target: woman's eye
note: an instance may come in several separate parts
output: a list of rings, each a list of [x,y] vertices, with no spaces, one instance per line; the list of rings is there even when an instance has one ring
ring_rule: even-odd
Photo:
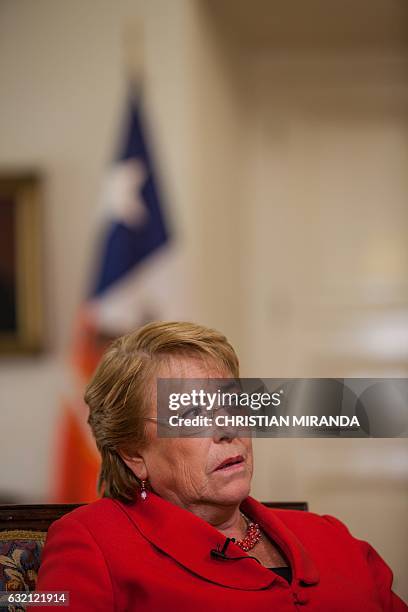
[[[200,416],[201,412],[201,407],[196,407],[188,410],[181,416],[184,418],[193,418],[196,416]]]

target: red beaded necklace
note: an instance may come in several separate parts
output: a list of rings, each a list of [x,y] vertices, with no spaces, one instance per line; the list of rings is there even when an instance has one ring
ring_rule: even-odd
[[[249,521],[245,515],[241,513],[247,524],[247,529],[246,534],[244,538],[240,540],[235,540],[235,544],[241,548],[242,550],[246,552],[250,550],[260,541],[261,537],[261,532],[258,524]]]

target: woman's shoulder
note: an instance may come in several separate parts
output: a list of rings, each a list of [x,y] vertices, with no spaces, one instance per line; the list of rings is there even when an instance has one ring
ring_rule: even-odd
[[[124,515],[119,502],[113,499],[107,498],[102,498],[93,502],[79,506],[73,510],[69,512],[53,523],[51,527],[56,528],[73,527],[80,524],[87,529],[92,532],[106,529],[113,521],[117,522]]]
[[[306,543],[317,538],[323,541],[334,541],[341,542],[346,546],[355,546],[359,547],[361,543],[350,530],[346,524],[336,517],[329,514],[320,514],[309,511],[278,509],[272,511],[275,517],[300,539]]]
[[[334,529],[349,533],[348,528],[339,519],[328,514],[320,514],[312,511],[288,508],[278,508],[265,505],[249,496],[241,506],[244,512],[248,510],[249,516],[253,515],[261,520],[268,517],[274,518],[284,523],[289,528],[295,529],[298,527],[302,529],[306,526],[311,527],[317,527]]]
[[[303,528],[307,525],[311,527],[317,527],[333,529],[350,535],[349,529],[347,527],[340,519],[328,514],[320,514],[310,511],[287,509],[280,509],[271,509],[275,516],[285,523],[289,527],[296,527],[298,526]]]

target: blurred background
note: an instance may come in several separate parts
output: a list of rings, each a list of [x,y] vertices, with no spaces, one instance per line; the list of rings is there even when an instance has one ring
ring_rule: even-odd
[[[93,466],[93,449],[87,446],[81,393],[99,346],[128,326],[153,318],[185,318],[218,328],[226,334],[240,355],[243,377],[406,377],[408,369],[408,5],[405,0],[310,0],[306,3],[293,0],[72,0],[68,3],[52,0],[0,0],[0,176],[37,176],[40,223],[29,221],[26,230],[39,243],[37,272],[26,273],[28,286],[38,283],[40,298],[36,340],[29,351],[12,352],[4,341],[0,364],[0,500],[21,503],[82,500],[88,495],[74,487]],[[256,468],[252,494],[260,500],[308,500],[311,511],[335,515],[345,522],[355,536],[369,541],[395,571],[395,592],[408,599],[408,448],[406,439],[264,439],[255,441]],[[148,244],[118,276],[121,290],[113,296],[123,310],[102,306],[109,252],[109,222],[126,218],[126,205],[112,213],[120,188],[111,171],[114,160],[132,158],[128,102],[131,91],[139,89],[143,104],[130,110],[142,124],[150,154],[138,146],[142,166],[153,168],[160,210],[159,239]],[[152,194],[140,192],[141,216],[136,222],[143,229],[143,206]],[[144,185],[136,171],[127,186]],[[16,309],[31,311],[30,302]]]

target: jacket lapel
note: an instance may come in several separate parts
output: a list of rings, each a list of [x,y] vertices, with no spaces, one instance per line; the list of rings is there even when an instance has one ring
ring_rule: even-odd
[[[249,557],[239,561],[216,559],[211,556],[211,549],[223,548],[226,538],[219,531],[192,513],[177,506],[149,491],[146,501],[138,500],[131,504],[125,504],[118,501],[114,501],[130,519],[141,535],[157,548],[173,558],[188,570],[211,582],[232,588],[244,590],[258,590],[268,588],[278,576],[251,558],[237,546],[231,542],[227,551],[228,557]],[[248,496],[241,506],[242,510],[259,523],[262,529],[279,544],[288,557],[294,570],[294,577],[309,583],[318,580],[317,571],[301,544],[296,537],[274,513]]]
[[[251,497],[247,497],[241,504],[241,510],[250,517],[253,521],[258,522],[263,531],[274,541],[279,545],[287,556],[292,567],[294,579],[309,584],[315,584],[319,582],[319,572],[314,562],[301,542],[279,517],[278,513],[268,508]]]

